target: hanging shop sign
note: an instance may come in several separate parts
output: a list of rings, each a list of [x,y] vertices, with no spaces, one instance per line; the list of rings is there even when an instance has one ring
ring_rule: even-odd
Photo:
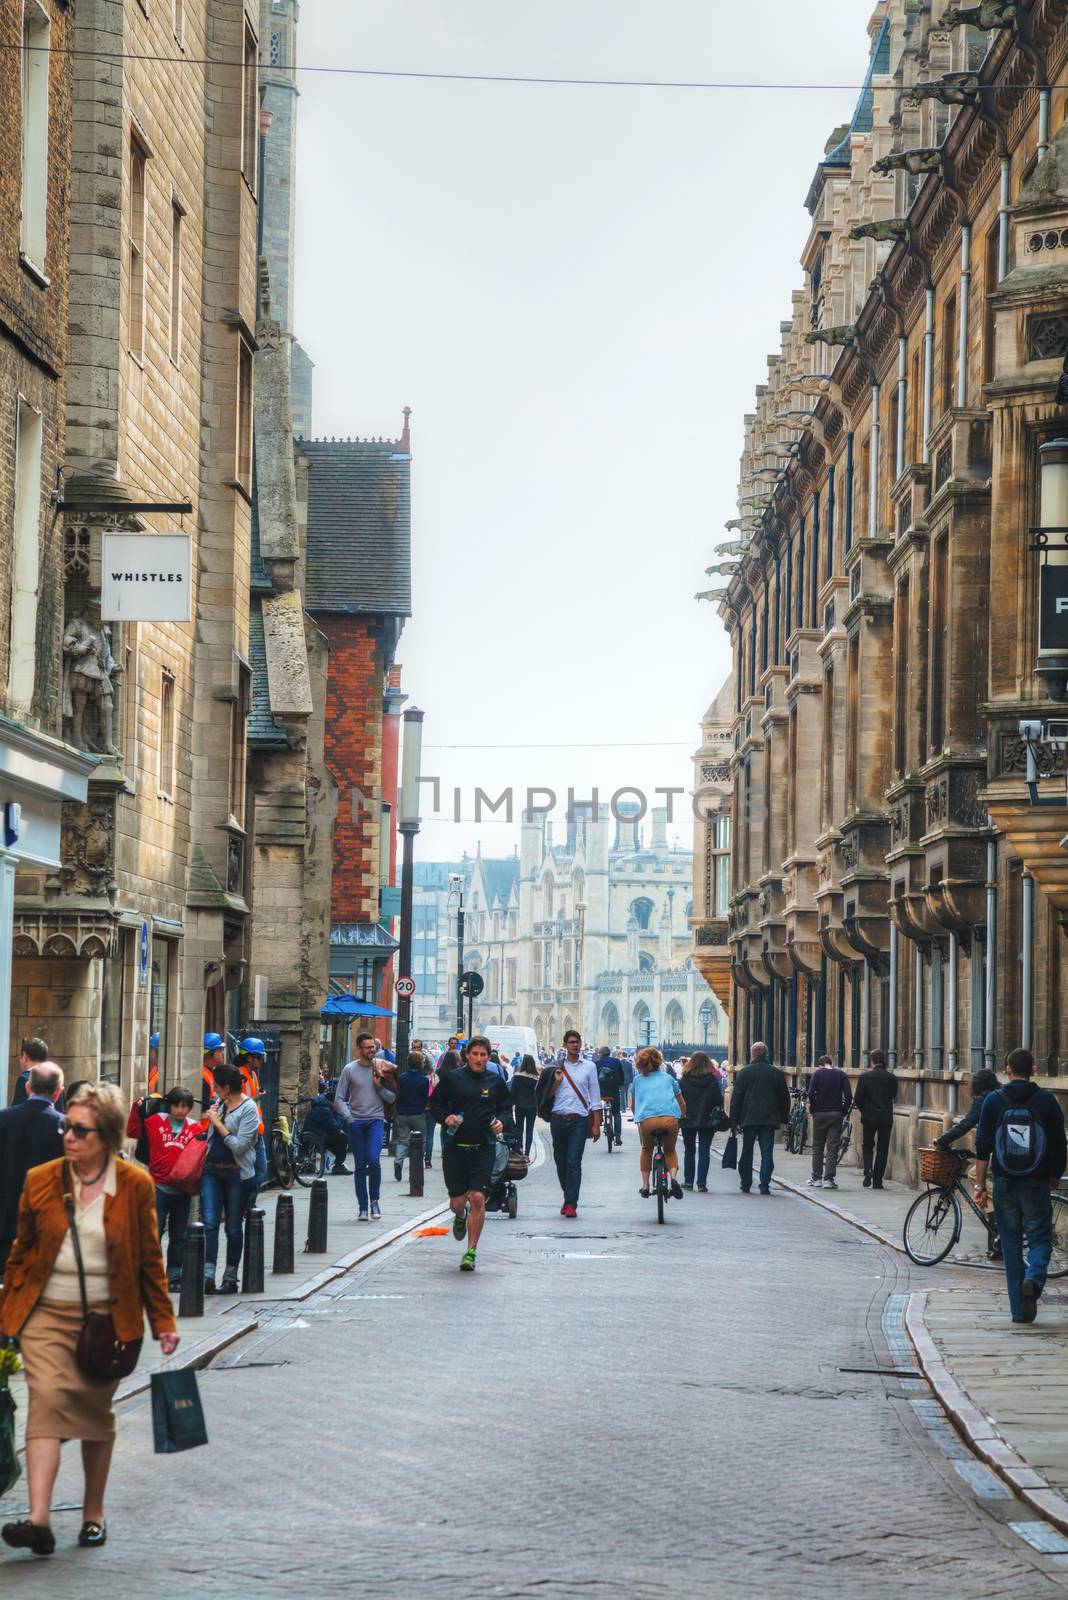
[[[187,622],[191,621],[191,536],[183,534],[133,533],[105,530],[102,535],[101,562],[101,617],[103,621]]]

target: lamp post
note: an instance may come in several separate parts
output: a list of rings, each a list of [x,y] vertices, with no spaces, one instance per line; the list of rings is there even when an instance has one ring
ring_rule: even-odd
[[[712,1018],[712,1005],[707,999],[702,1005],[700,1009],[699,1016],[703,1029],[703,1044],[707,1051],[709,1030]]]
[[[404,729],[400,803],[399,831],[402,839],[402,857],[399,955],[400,977],[409,977],[411,964],[414,868],[414,839],[420,828],[419,791],[423,711],[412,706],[403,712]],[[397,1057],[400,1070],[405,1070],[409,1048],[411,1009],[411,994],[397,995]]]
[[[456,1000],[456,1034],[462,1036],[464,1032],[464,998],[459,986],[464,969],[464,932],[465,926],[464,903],[464,879],[462,873],[450,874],[450,890],[448,898],[448,908],[452,906],[454,893],[457,898],[457,957],[455,1002]]]

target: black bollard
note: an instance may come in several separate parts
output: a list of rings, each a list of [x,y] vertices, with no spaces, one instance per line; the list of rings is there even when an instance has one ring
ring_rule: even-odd
[[[264,1293],[264,1255],[265,1251],[264,1230],[265,1213],[261,1207],[251,1207],[246,1216],[242,1271],[242,1292],[252,1294]]]
[[[185,1233],[183,1263],[178,1314],[182,1318],[202,1317],[204,1313],[204,1265],[205,1243],[203,1223],[190,1222]]]
[[[409,1156],[409,1197],[422,1197],[424,1192],[424,1135],[416,1130],[410,1135]]]
[[[316,1178],[312,1183],[310,1200],[307,1241],[304,1248],[306,1253],[324,1253],[328,1250],[327,1237],[328,1215],[328,1184],[325,1178]]]
[[[295,1271],[294,1254],[294,1208],[292,1195],[284,1193],[279,1195],[275,1213],[272,1273],[276,1275],[291,1274]]]

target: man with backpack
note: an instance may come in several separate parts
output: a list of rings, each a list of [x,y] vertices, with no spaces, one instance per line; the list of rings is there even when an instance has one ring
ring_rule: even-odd
[[[1008,1082],[1000,1089],[986,1094],[976,1133],[975,1200],[982,1210],[988,1206],[987,1177],[991,1158],[994,1166],[994,1210],[1002,1245],[1010,1309],[1014,1323],[1033,1323],[1046,1278],[1051,1253],[1053,1220],[1050,1192],[1057,1190],[1068,1160],[1064,1116],[1054,1095],[1031,1082],[1035,1060],[1027,1049],[1016,1049],[1007,1056]],[[1026,1269],[1024,1259],[1024,1238],[1027,1243]]]

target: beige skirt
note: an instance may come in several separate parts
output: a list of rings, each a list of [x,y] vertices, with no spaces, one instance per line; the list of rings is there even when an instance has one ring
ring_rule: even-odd
[[[45,1438],[99,1442],[111,1441],[115,1435],[115,1417],[111,1406],[118,1382],[98,1383],[87,1378],[76,1365],[75,1350],[82,1323],[81,1305],[40,1299],[20,1332],[19,1341],[28,1389],[26,1439]]]

